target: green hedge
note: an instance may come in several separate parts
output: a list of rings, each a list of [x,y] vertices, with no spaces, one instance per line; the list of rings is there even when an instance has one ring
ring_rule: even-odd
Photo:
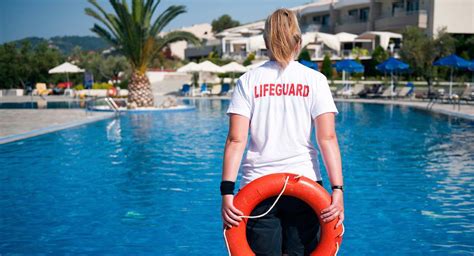
[[[92,87],[92,89],[109,89],[113,87],[113,85],[108,83],[104,83],[106,82],[102,83],[94,83]],[[85,89],[83,84],[79,84],[74,87],[75,90],[81,90]]]

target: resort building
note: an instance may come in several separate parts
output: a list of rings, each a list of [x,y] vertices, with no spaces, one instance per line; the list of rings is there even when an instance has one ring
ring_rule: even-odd
[[[212,27],[211,25],[207,23],[202,23],[204,24],[196,24],[192,26],[188,27],[183,27],[175,30],[180,31],[184,31],[189,32],[193,34],[198,38],[202,40],[208,41],[214,39],[214,35],[212,31]],[[181,59],[185,59],[185,50],[188,46],[188,43],[185,41],[181,41],[170,44],[170,49],[173,55]]]
[[[303,35],[303,45],[310,53],[312,60],[320,62],[327,53],[334,59],[359,57],[360,59],[369,58],[372,51],[379,46],[397,56],[402,39],[401,32],[408,26],[413,26],[421,28],[429,35],[435,36],[439,29],[446,28],[448,33],[459,34],[474,34],[474,0],[468,0],[320,0],[292,8],[298,15]],[[215,39],[209,40],[205,46],[200,48],[190,47],[185,50],[185,58],[196,60],[207,55],[213,50],[223,57],[238,60],[245,59],[250,52],[255,53],[257,60],[266,58],[266,49],[262,34],[264,29],[264,20],[254,22],[228,29],[215,35]]]
[[[299,14],[303,30],[308,31],[317,31],[329,33],[333,33],[345,32],[359,34],[368,31],[386,31],[400,33],[406,26],[415,26],[424,29],[428,35],[435,35],[439,28],[446,27],[448,33],[465,34],[470,34],[474,33],[474,1],[470,0],[321,0],[316,2],[293,8]]]

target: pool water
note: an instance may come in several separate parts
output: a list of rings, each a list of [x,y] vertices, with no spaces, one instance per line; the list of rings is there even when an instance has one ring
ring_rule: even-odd
[[[83,108],[87,107],[85,101],[32,101],[30,102],[1,102],[0,105],[0,109],[71,109]]]
[[[226,255],[221,229],[219,188],[223,149],[227,131],[227,119],[225,112],[229,101],[213,100],[195,101],[197,109],[193,112],[128,114],[116,119],[105,120],[0,146],[0,254],[36,254],[207,255]],[[346,231],[340,255],[474,255],[474,123],[460,119],[428,114],[411,108],[365,104],[340,103],[338,107],[341,113],[337,117],[337,127],[343,159],[345,183]],[[324,173],[325,185],[330,185]]]

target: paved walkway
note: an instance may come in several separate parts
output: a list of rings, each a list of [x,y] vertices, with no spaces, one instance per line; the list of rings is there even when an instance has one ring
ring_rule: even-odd
[[[45,100],[49,102],[66,102],[77,101],[79,100],[68,96],[49,95],[47,96],[6,96],[0,97],[0,103],[16,103],[31,102],[35,102],[43,100]]]
[[[113,117],[115,113],[93,112],[87,112],[83,109],[0,109],[0,144],[11,142],[39,135],[92,122],[108,118]]]

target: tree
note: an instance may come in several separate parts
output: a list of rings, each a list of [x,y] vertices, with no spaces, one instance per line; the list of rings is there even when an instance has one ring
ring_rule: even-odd
[[[466,59],[474,59],[474,35],[472,34],[456,34],[452,36],[456,39],[456,54]]]
[[[332,78],[332,75],[333,71],[332,64],[329,55],[325,55],[324,59],[323,60],[321,71],[327,78],[329,80],[333,79]]]
[[[253,60],[255,60],[255,54],[252,52],[250,52],[245,60],[244,59],[243,65],[246,66],[251,65]]]
[[[416,75],[423,77],[428,84],[428,94],[431,94],[432,88],[432,82],[434,70],[433,63],[436,59],[454,52],[455,39],[446,32],[445,28],[438,31],[437,37],[435,38],[430,37],[417,27],[407,27],[403,33],[403,43],[400,52],[401,58],[408,63]]]
[[[375,76],[381,73],[378,73],[380,72],[376,70],[376,66],[389,58],[389,53],[386,51],[380,45],[376,47],[372,53],[371,58],[367,65],[366,64],[365,73],[368,76]]]
[[[65,59],[57,49],[49,47],[47,43],[42,42],[33,47],[29,41],[24,41],[17,47],[16,43],[8,43],[0,46],[0,88],[24,88],[28,83],[32,84],[38,82],[48,82],[55,81],[56,77],[51,77],[48,73],[49,69],[61,63]]]
[[[302,60],[311,61],[311,57],[309,52],[306,47],[302,49],[298,57],[298,61]]]
[[[87,52],[83,51],[78,47],[77,47],[72,50],[72,54],[69,58],[72,60],[79,66],[87,71],[92,73],[95,81],[100,82],[108,82],[109,80],[113,80],[117,78],[120,72],[125,72],[126,74],[130,74],[130,66],[126,58],[122,55],[115,54],[109,55],[104,55],[96,52],[88,51]]]
[[[351,52],[352,55],[356,56],[356,58],[360,58],[362,56],[367,56],[368,54],[368,50],[363,48],[356,47],[352,49]]]
[[[131,77],[130,82],[128,86],[129,92],[128,100],[129,108],[142,107],[150,107],[154,106],[154,98],[149,80],[145,73],[150,63],[156,55],[160,53],[163,49],[171,43],[184,40],[199,46],[200,42],[192,33],[181,31],[175,31],[167,33],[163,36],[160,36],[160,32],[177,16],[186,12],[185,7],[180,5],[172,5],[159,15],[154,15],[160,1],[150,0],[133,0],[130,9],[127,1],[109,0],[115,13],[108,13],[98,4],[96,0],[89,0],[89,3],[93,5],[97,11],[90,8],[85,9],[86,14],[96,19],[101,25],[95,24],[91,30],[121,52],[127,59],[133,71]]]
[[[226,29],[238,26],[240,25],[240,22],[231,18],[231,16],[224,14],[218,18],[213,20],[211,24],[212,26],[212,30],[214,33],[218,33],[221,32]]]

